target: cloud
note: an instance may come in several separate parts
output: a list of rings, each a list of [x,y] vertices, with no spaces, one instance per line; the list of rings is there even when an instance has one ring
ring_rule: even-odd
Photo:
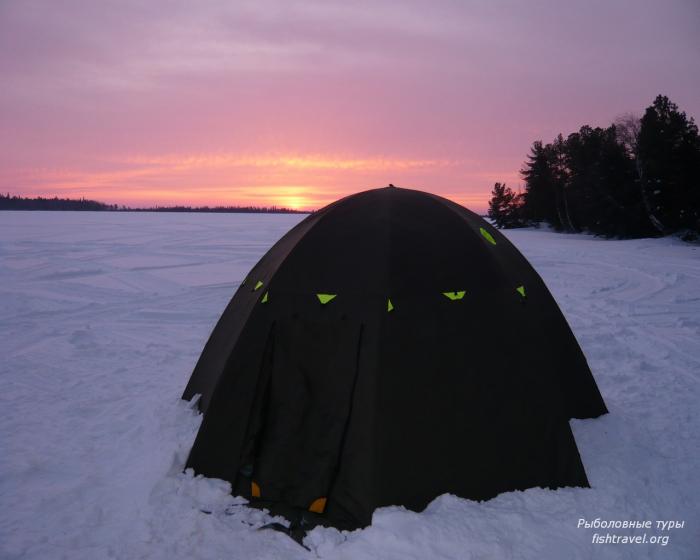
[[[420,54],[430,41],[442,42],[446,37],[465,31],[448,17],[427,9],[407,10],[394,3],[269,2],[164,2],[108,1],[93,3],[74,0],[62,3],[33,1],[2,4],[0,23],[0,66],[12,79],[10,84],[17,93],[30,91],[41,83],[56,92],[92,89],[118,91],[157,87],[162,80],[176,77],[234,73],[273,74],[319,70],[338,72],[355,68],[382,67],[399,63],[409,55],[413,64],[425,57]]]
[[[132,156],[125,159],[105,161],[93,169],[67,168],[33,168],[16,171],[12,177],[6,172],[0,174],[0,181],[24,183],[27,195],[87,196],[111,202],[134,204],[164,203],[211,204],[247,204],[289,206],[310,209],[320,207],[345,194],[380,186],[393,182],[401,185],[436,189],[439,185],[452,186],[449,196],[460,202],[476,203],[479,208],[483,207],[484,193],[468,194],[455,187],[460,183],[449,176],[456,172],[466,179],[471,174],[484,174],[477,162],[450,160],[425,160],[372,157],[360,158],[325,154],[200,154],[192,155],[173,154],[157,156]]]
[[[662,91],[692,115],[700,113],[697,27],[700,12],[687,0],[640,4],[636,1],[567,3],[556,1],[357,0],[349,3],[330,0],[100,0],[25,0],[0,2],[0,190],[66,188],[76,193],[101,192],[113,200],[149,194],[163,201],[206,191],[212,196],[236,188],[256,188],[259,198],[285,184],[310,189],[320,201],[346,190],[399,181],[463,197],[487,197],[493,181],[517,181],[517,172],[532,141],[570,132],[583,124],[606,125],[620,112],[641,110]]]
[[[394,159],[378,157],[358,158],[319,154],[303,155],[294,154],[262,155],[249,155],[231,153],[225,154],[177,155],[151,156],[141,156],[126,158],[125,163],[168,168],[174,170],[217,168],[280,168],[286,170],[320,170],[391,171],[420,168],[433,168],[459,165],[461,161],[446,160]]]

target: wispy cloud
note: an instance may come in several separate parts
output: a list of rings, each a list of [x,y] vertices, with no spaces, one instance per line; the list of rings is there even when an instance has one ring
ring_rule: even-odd
[[[280,168],[294,170],[325,170],[378,171],[393,171],[409,169],[446,167],[460,165],[461,161],[442,159],[402,159],[375,157],[361,158],[319,154],[303,155],[252,155],[230,154],[203,154],[199,155],[171,155],[150,157],[142,156],[127,158],[124,163],[151,166],[166,167],[173,170],[213,168],[237,168],[241,167],[262,168]]]
[[[300,206],[314,208],[329,202],[344,192],[383,185],[383,177],[400,177],[413,173],[433,173],[439,169],[445,170],[464,164],[460,161],[403,159],[374,157],[358,158],[318,154],[265,154],[261,155],[213,154],[179,155],[170,154],[159,156],[134,156],[102,162],[102,169],[57,168],[35,168],[15,171],[15,178],[36,189],[43,189],[42,193],[86,193],[111,200],[141,200],[154,199],[208,203],[218,202]],[[172,189],[171,185],[178,185],[178,189]]]

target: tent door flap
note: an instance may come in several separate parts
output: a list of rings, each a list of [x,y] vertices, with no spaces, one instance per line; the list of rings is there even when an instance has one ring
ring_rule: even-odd
[[[347,320],[336,321],[333,325],[297,318],[276,323],[271,358],[267,363],[269,381],[261,384],[265,392],[264,405],[259,407],[260,430],[257,436],[253,461],[253,477],[260,489],[260,497],[267,501],[280,501],[299,508],[318,510],[320,502],[324,504],[336,475],[351,411],[356,378],[361,329],[360,324]]]

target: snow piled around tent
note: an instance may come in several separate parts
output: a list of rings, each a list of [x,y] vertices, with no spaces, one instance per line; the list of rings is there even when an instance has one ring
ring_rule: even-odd
[[[506,232],[544,277],[576,333],[612,414],[597,419],[571,422],[592,488],[510,492],[482,504],[443,494],[419,514],[395,506],[376,511],[372,527],[348,533],[318,527],[306,537],[308,552],[280,533],[255,530],[271,519],[230,494],[228,483],[181,472],[201,418],[179,397],[210,331],[239,282],[254,263],[301,216],[0,212],[0,407],[0,559],[84,558],[227,559],[278,558],[484,559],[699,558],[700,535],[700,248],[671,239],[615,241],[532,230]],[[593,533],[668,535],[668,544],[591,544]],[[652,530],[577,529],[578,520],[652,520]],[[664,531],[656,528],[656,520],[686,521],[683,528]]]

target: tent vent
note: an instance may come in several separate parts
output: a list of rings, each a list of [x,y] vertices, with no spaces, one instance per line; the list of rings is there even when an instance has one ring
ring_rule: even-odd
[[[251,484],[251,496],[256,498],[260,498],[261,497],[261,493],[259,485],[254,481],[252,481]]]
[[[456,292],[443,292],[443,296],[444,295],[449,299],[454,301],[455,300],[460,300],[464,297],[466,292],[464,291],[458,291]]]
[[[496,246],[496,242],[492,235],[485,229],[481,226],[480,231],[483,237],[490,243]]]

